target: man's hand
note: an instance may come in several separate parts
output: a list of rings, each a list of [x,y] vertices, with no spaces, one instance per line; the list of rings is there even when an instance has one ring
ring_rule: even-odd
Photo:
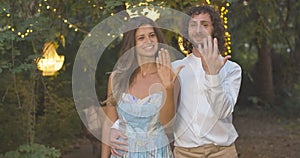
[[[123,157],[123,153],[120,153],[120,149],[121,150],[125,152],[129,151],[128,150],[127,146],[129,145],[125,142],[120,141],[119,138],[122,138],[123,140],[127,140],[127,138],[122,132],[117,129],[111,128],[110,135],[110,140],[111,154],[116,157],[117,156]]]
[[[219,53],[218,46],[218,42],[216,38],[212,41],[212,37],[210,36],[209,36],[205,39],[203,39],[203,43],[198,45],[198,50],[200,53],[200,55],[202,63],[203,68],[207,75],[214,75],[218,74],[222,67],[223,67],[227,60],[231,58],[231,56],[229,55],[222,57]]]

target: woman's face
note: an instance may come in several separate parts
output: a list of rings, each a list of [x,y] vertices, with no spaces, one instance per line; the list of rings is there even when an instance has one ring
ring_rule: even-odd
[[[148,24],[147,24],[139,27],[136,31],[135,35],[136,49],[135,47],[138,56],[145,57],[154,57],[158,49],[158,40],[155,32],[152,26]]]

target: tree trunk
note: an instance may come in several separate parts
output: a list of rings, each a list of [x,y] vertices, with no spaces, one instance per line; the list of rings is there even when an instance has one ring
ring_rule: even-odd
[[[264,101],[264,102],[272,105],[274,102],[274,98],[275,94],[274,91],[273,78],[272,67],[271,52],[271,48],[264,39],[263,42],[260,43],[258,47],[258,77],[257,75],[258,80],[257,83],[258,97]]]
[[[298,8],[300,7],[300,3],[297,1],[295,0],[290,3],[294,4],[292,8],[294,12],[291,13],[294,13],[294,19],[291,21],[294,23],[295,27],[295,33],[294,31],[295,35],[295,46],[292,57],[293,57],[294,62],[296,66],[300,66],[299,59],[300,61],[300,29],[299,31],[300,27],[300,10]]]
[[[292,73],[291,78],[293,83],[299,83],[300,75],[300,69],[299,71],[300,63],[300,32],[299,28],[300,30],[300,12],[299,10],[295,13],[297,13],[295,16],[295,44],[293,52],[292,50],[292,55],[289,57],[293,58],[289,61],[291,61],[292,69]]]
[[[299,60],[300,62],[300,29],[299,31],[300,27],[300,21],[299,23],[300,18],[298,14],[295,19],[296,25],[295,27],[297,28],[294,30],[298,30],[296,32],[295,45],[295,49],[293,53],[294,60],[297,66],[299,66],[300,65]]]

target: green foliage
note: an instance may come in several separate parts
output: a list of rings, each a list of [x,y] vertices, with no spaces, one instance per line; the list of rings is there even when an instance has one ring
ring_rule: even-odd
[[[1,126],[0,133],[1,140],[0,144],[1,148],[0,147],[0,152],[2,152],[16,148],[19,144],[26,143],[27,139],[26,134],[25,122],[28,121],[23,109],[9,103],[4,104],[2,101],[0,104],[0,122]]]
[[[40,109],[37,117],[36,126],[36,137],[35,141],[37,142],[56,147],[61,148],[70,144],[74,142],[80,135],[82,131],[81,128],[81,121],[77,113],[74,103],[73,99],[69,96],[64,95],[70,95],[71,91],[71,83],[67,81],[61,81],[60,75],[55,78],[44,79],[40,81],[40,93],[44,93],[40,97],[42,103],[36,109]]]
[[[147,0],[131,0],[99,1],[95,0],[87,1],[67,0],[57,1],[13,0],[0,1],[0,53],[0,95],[0,122],[1,126],[0,133],[0,152],[16,149],[21,144],[27,144],[32,137],[35,142],[60,148],[72,143],[81,133],[81,122],[76,111],[72,97],[71,76],[73,63],[79,47],[84,38],[93,27],[104,19],[124,8],[124,2],[131,3],[131,7]],[[295,0],[290,1],[292,5],[287,5],[285,1],[281,2],[273,0],[249,1],[249,6],[243,6],[242,1],[220,0],[213,0],[211,4],[220,4],[226,2],[232,2],[229,11],[229,31],[232,36],[232,52],[233,59],[242,65],[244,71],[251,72],[255,66],[258,56],[255,42],[257,38],[268,40],[274,52],[283,55],[283,61],[282,69],[285,74],[285,84],[279,81],[277,85],[293,85],[285,92],[290,96],[285,98],[284,105],[298,106],[300,93],[298,79],[292,79],[294,70],[289,66],[290,54],[285,53],[288,47],[293,54],[296,35],[300,33],[295,28],[295,21],[300,19],[299,8],[300,2]],[[56,35],[63,35],[66,39],[66,47],[59,47],[58,52],[66,56],[64,68],[53,77],[36,76],[36,65],[34,60],[41,55],[43,44],[48,41],[59,41]],[[96,76],[97,82],[95,86],[100,100],[105,100],[108,76],[106,73],[111,71],[119,48],[116,42],[105,52],[99,62]],[[165,6],[184,12],[188,7],[205,3],[205,0],[192,0],[188,1],[178,0],[167,0],[147,2],[153,6]],[[166,37],[176,49],[177,42],[173,42],[176,37],[175,33],[166,32]],[[29,27],[34,31],[23,39],[16,33],[25,31]],[[247,97],[254,104],[265,104],[258,97]],[[74,26],[79,27],[81,31],[75,32],[74,28],[69,28],[70,24],[64,22],[62,18],[66,18]],[[57,9],[56,13],[46,8],[46,3]],[[29,147],[38,150],[45,150],[41,146]],[[21,154],[19,151],[11,152],[11,156]],[[12,32],[7,26],[12,25],[16,31]],[[38,3],[42,3],[43,7],[38,7]],[[7,12],[12,16],[6,17]],[[273,78],[283,75],[279,74]],[[98,7],[93,7],[94,3]],[[36,11],[40,8],[41,12]]]
[[[106,8],[107,7],[111,9],[113,9],[117,6],[125,5],[123,4],[127,1],[122,0],[118,0],[120,1],[117,0],[113,1],[105,1]]]
[[[46,145],[34,144],[27,144],[25,145],[20,145],[17,150],[13,151],[6,152],[4,155],[0,155],[0,157],[7,158],[57,158],[61,157],[61,155],[60,151],[52,147],[44,146]]]
[[[247,71],[247,74],[251,74],[257,83],[255,76],[262,76],[267,74],[257,74],[258,70],[256,65],[258,60],[264,62],[264,59],[259,59],[258,53],[258,49],[261,48],[263,43],[264,43],[271,47],[272,58],[272,69],[274,84],[274,89],[280,103],[283,104],[282,100],[287,99],[285,96],[292,93],[295,97],[296,89],[290,86],[296,83],[299,76],[298,69],[292,64],[294,59],[294,54],[299,52],[295,52],[296,48],[295,40],[300,33],[298,28],[296,28],[297,14],[300,3],[299,1],[285,1],[263,0],[261,1],[247,1],[246,4],[241,1],[236,1],[232,3],[229,9],[229,32],[231,33],[233,58],[240,63],[244,71]],[[254,92],[254,93],[258,93],[258,89]],[[269,82],[263,84],[269,84]]]
[[[31,103],[30,101],[32,97],[31,88],[31,83],[27,80],[23,80],[20,76],[16,76],[16,83],[12,82],[14,77],[7,72],[2,72],[5,74],[0,79],[1,84],[0,89],[1,98],[0,105],[0,122],[1,126],[0,131],[0,138],[1,136],[0,147],[1,145],[0,152],[1,152],[13,149],[22,144],[29,142],[30,137],[29,135],[31,127],[27,125],[30,123],[31,115]],[[18,87],[15,89],[16,84]],[[19,87],[18,85],[23,85]]]
[[[291,116],[295,116],[299,117],[300,103],[300,83],[298,82],[299,83],[294,83],[290,88],[286,90],[287,96],[286,94],[284,101],[285,99],[283,106],[284,104],[284,112],[289,115]]]
[[[75,106],[71,98],[66,98],[55,96],[54,94],[50,94],[48,97],[46,93],[45,105],[44,112],[45,112],[43,116],[39,116],[36,126],[36,142],[38,142],[49,145],[61,148],[74,142],[81,133],[81,122],[75,108]]]
[[[21,144],[25,144],[33,141],[38,143],[61,148],[67,146],[77,140],[81,133],[81,122],[75,108],[70,92],[70,86],[70,82],[60,82],[59,77],[41,82],[38,80],[24,78],[20,77],[20,74],[16,75],[17,79],[16,85],[17,92],[14,88],[13,78],[8,72],[4,72],[6,75],[0,79],[1,84],[0,89],[1,94],[0,109],[0,122],[1,126],[0,133],[1,140],[0,143],[0,152],[3,152],[17,148]],[[65,97],[66,93],[70,97]]]

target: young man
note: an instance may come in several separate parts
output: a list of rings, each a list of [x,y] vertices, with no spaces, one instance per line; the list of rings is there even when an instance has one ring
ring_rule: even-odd
[[[238,135],[232,123],[232,115],[239,91],[241,83],[241,67],[237,64],[228,60],[230,56],[221,57],[224,52],[224,27],[221,21],[220,15],[211,6],[201,6],[192,8],[186,13],[191,17],[183,24],[186,26],[183,32],[189,39],[185,41],[184,45],[186,49],[190,51],[191,55],[179,61],[175,61],[172,65],[175,70],[179,66],[185,65],[179,75],[181,90],[179,103],[176,118],[174,131],[175,143],[174,156],[178,158],[200,158],[213,157],[236,158],[237,154],[234,143]]]
[[[175,143],[174,154],[175,158],[206,158],[210,157],[229,158],[236,158],[237,154],[234,143],[238,135],[232,123],[232,115],[239,91],[241,83],[241,67],[237,64],[228,60],[230,56],[221,56],[225,49],[224,44],[225,40],[224,35],[224,28],[219,13],[212,7],[206,5],[192,8],[186,13],[191,17],[185,20],[183,33],[188,39],[184,41],[184,47],[192,54],[181,60],[176,61],[172,63],[173,69],[177,69],[180,66],[185,66],[178,75],[179,77],[181,90],[174,128],[174,139]],[[116,138],[125,137],[113,128],[111,139],[113,150],[119,149],[126,150]]]

